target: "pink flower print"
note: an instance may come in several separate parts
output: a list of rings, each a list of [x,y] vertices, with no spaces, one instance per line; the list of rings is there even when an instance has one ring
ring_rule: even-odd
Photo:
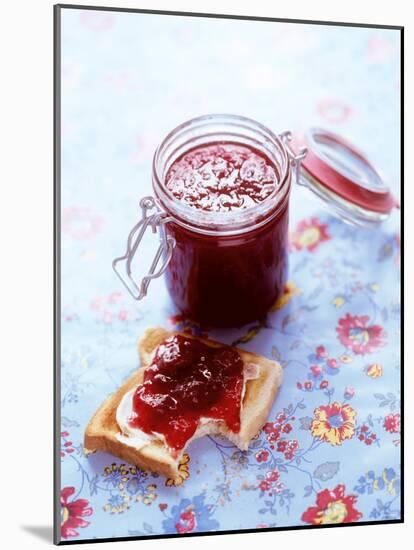
[[[336,327],[337,335],[341,343],[356,354],[364,355],[373,352],[384,344],[384,339],[386,334],[383,328],[378,325],[369,325],[370,316],[365,315],[359,316],[353,316],[348,313],[345,317],[339,319],[337,329]]]
[[[392,58],[393,54],[393,50],[392,43],[387,39],[383,37],[379,36],[372,36],[368,42],[368,58],[371,63],[376,64],[380,64],[388,62]]]
[[[81,24],[88,29],[94,31],[107,31],[111,29],[114,25],[115,21],[115,16],[111,13],[103,11],[85,10],[81,12],[80,17]]]
[[[96,236],[101,230],[103,226],[103,218],[100,216],[92,212],[89,208],[73,207],[63,210],[61,223],[62,231],[77,240],[87,240]]]

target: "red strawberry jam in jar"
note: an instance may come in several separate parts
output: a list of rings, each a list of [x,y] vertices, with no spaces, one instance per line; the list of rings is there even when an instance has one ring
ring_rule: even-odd
[[[164,273],[168,291],[177,308],[185,315],[203,325],[219,327],[239,326],[263,318],[283,292],[287,277],[288,257],[288,208],[293,168],[298,169],[305,152],[295,155],[289,145],[289,132],[278,135],[253,120],[233,115],[208,115],[191,120],[174,129],[157,148],[153,162],[153,182],[154,196],[141,199],[142,217],[129,236],[126,255],[113,261],[114,267],[133,296],[138,300],[146,295],[150,280]],[[139,282],[134,280],[131,264],[144,233],[149,226],[160,234],[160,244],[148,274]],[[125,261],[125,274],[119,273],[118,264]]]

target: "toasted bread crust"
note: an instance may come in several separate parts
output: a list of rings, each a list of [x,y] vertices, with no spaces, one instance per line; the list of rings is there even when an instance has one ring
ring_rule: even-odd
[[[156,349],[164,340],[173,334],[162,328],[157,327],[147,329],[138,344],[138,352],[141,362],[141,366],[115,393],[110,395],[98,409],[86,427],[84,441],[85,452],[106,451],[130,463],[154,471],[174,479],[179,477],[178,466],[180,461],[173,458],[163,443],[159,441],[154,441],[139,449],[127,445],[118,440],[117,436],[120,432],[116,419],[116,411],[121,400],[124,395],[143,381],[144,371],[151,363]],[[211,422],[210,433],[219,433],[227,437],[242,450],[247,450],[250,441],[259,431],[266,421],[279,387],[282,382],[282,369],[280,365],[261,356],[235,347],[245,364],[249,363],[254,364],[258,367],[259,373],[258,378],[246,381],[246,389],[242,405],[240,418],[241,422],[240,432],[236,434],[230,431],[224,422]],[[213,347],[219,347],[224,344],[207,339],[196,338]],[[185,337],[193,337],[186,333]]]

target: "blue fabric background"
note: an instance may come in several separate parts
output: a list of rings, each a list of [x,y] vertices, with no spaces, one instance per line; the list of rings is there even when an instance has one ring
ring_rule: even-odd
[[[328,501],[342,502],[340,521],[398,519],[400,513],[399,414],[400,322],[399,219],[397,211],[379,230],[368,231],[347,226],[322,209],[316,200],[299,187],[292,192],[290,222],[291,238],[290,283],[283,301],[278,304],[265,325],[253,324],[234,331],[209,331],[209,336],[229,343],[238,340],[247,349],[278,359],[284,367],[285,381],[270,416],[267,432],[261,432],[248,453],[240,453],[224,439],[204,438],[189,447],[189,477],[178,487],[166,486],[165,479],[134,469],[106,453],[85,457],[81,446],[85,425],[103,399],[126,379],[138,365],[136,341],[148,325],[200,330],[177,314],[160,279],[151,284],[148,298],[137,304],[127,295],[110,267],[112,259],[124,251],[126,236],[138,217],[138,200],[151,192],[151,164],[153,151],[165,134],[182,121],[209,112],[229,112],[254,118],[278,132],[320,126],[342,134],[365,151],[398,197],[400,184],[399,35],[397,31],[341,27],[132,14],[64,9],[62,13],[62,437],[61,470],[62,486],[75,489],[62,501],[63,536],[72,539],[300,525],[310,520],[304,512],[315,507],[332,519],[321,491],[330,490]],[[351,412],[350,437],[333,444],[332,433],[315,435],[319,414],[331,414],[334,402],[344,414]],[[149,263],[156,243],[146,238],[142,253],[142,266]],[[281,439],[295,442],[291,457],[277,447]],[[74,517],[73,531],[67,531],[67,512]],[[277,435],[277,414],[283,414],[281,433]],[[342,423],[337,415],[330,419],[331,427]]]

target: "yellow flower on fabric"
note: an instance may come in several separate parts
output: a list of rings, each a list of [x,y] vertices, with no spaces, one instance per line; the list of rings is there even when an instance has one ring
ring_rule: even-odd
[[[393,479],[393,480],[389,482],[386,484],[387,490],[391,496],[395,496],[397,495],[397,491],[396,484],[400,482],[399,481],[398,479]],[[399,488],[398,489],[399,491]]]
[[[383,374],[383,369],[382,365],[375,363],[368,366],[365,371],[368,376],[372,378],[378,378],[382,376]]]
[[[355,507],[358,498],[354,495],[345,495],[345,485],[339,484],[332,490],[325,489],[317,493],[316,502],[314,506],[310,506],[302,515],[301,520],[307,523],[316,525],[325,524],[336,524],[349,523],[357,521],[363,516]]]
[[[322,515],[321,513],[320,522],[322,524],[328,524],[335,523],[333,524],[343,523],[345,518],[347,515],[347,508],[343,501],[336,501],[335,502],[329,503],[326,509]]]
[[[290,245],[292,250],[297,250],[297,251],[305,249],[313,253],[320,245],[323,242],[330,240],[331,238],[328,232],[328,225],[320,223],[317,217],[313,217],[309,220],[303,220],[298,223],[294,232],[290,236]]]
[[[168,478],[164,484],[169,487],[174,486],[179,486],[183,484],[185,480],[190,477],[189,468],[190,456],[186,453],[184,453],[183,457],[180,459],[178,469],[179,475],[179,479]]]
[[[345,299],[341,296],[337,296],[332,302],[334,306],[338,308],[344,305],[345,301]]]
[[[271,309],[271,311],[275,311],[281,309],[290,302],[291,299],[295,296],[303,294],[303,291],[299,288],[296,285],[293,281],[287,281],[285,285],[283,294],[280,296]]]
[[[334,446],[342,444],[345,439],[351,439],[355,433],[356,417],[356,412],[349,404],[341,405],[338,401],[329,405],[317,407],[314,412],[314,418],[311,424],[311,432],[313,436]]]

